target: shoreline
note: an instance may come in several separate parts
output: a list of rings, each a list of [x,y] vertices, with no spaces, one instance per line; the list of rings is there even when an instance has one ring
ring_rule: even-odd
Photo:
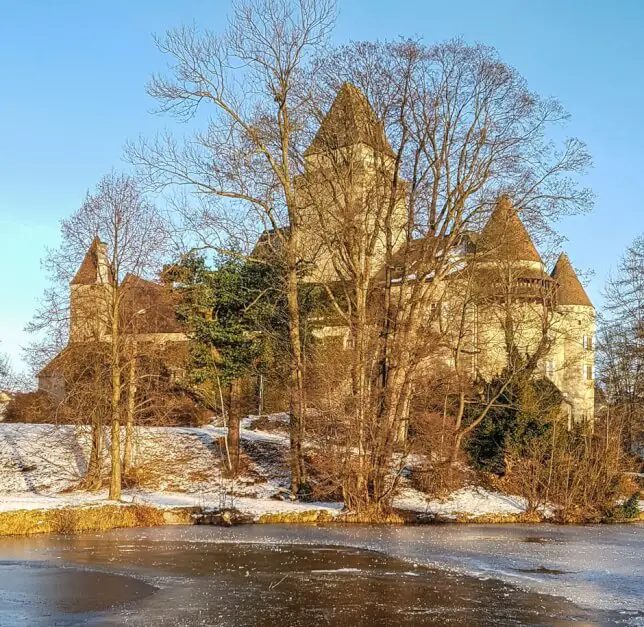
[[[334,504],[292,502],[287,504],[295,507],[275,511],[258,511],[254,513],[233,507],[218,509],[195,506],[164,507],[142,502],[99,502],[82,505],[65,505],[42,509],[12,509],[0,512],[0,537],[9,537],[56,534],[76,534],[88,532],[99,532],[122,528],[147,528],[182,525],[191,526],[209,526],[266,525],[284,524],[289,525],[354,525],[403,526],[456,525],[489,524],[498,525],[529,524],[552,524],[564,527],[574,524],[598,525],[605,524],[631,524],[644,522],[644,514],[640,514],[639,518],[616,521],[605,520],[580,523],[561,523],[535,513],[503,514],[476,514],[463,512],[448,516],[394,508],[388,520],[370,520],[345,513]]]

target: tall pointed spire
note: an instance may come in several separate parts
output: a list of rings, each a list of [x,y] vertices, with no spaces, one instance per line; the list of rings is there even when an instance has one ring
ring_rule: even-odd
[[[111,283],[112,274],[107,261],[106,244],[101,241],[98,236],[95,236],[77,272],[71,282],[72,285],[89,285]]]
[[[478,251],[493,258],[514,261],[525,261],[543,263],[541,258],[527,230],[518,215],[508,195],[504,194],[498,198],[496,206],[481,233],[477,246]]]
[[[561,305],[570,305],[593,306],[570,261],[565,253],[561,253],[556,263],[551,275],[557,284],[557,303]]]
[[[340,89],[329,111],[323,120],[311,144],[305,152],[305,156],[322,153],[359,144],[365,144],[378,151],[393,157],[393,151],[387,140],[383,127],[364,94],[356,87],[350,83],[345,82]]]

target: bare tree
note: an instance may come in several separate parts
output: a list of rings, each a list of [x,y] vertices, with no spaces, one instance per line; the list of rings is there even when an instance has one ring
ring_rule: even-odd
[[[644,236],[636,238],[621,260],[616,273],[609,278],[605,289],[606,311],[601,323],[598,341],[598,352],[600,376],[607,398],[608,409],[623,414],[625,442],[627,447],[636,450],[642,448],[644,441]]]
[[[0,389],[9,389],[10,373],[10,369],[8,356],[3,353],[0,353]]]
[[[243,243],[255,239],[263,229],[271,231],[264,241],[270,248],[277,249],[286,266],[284,284],[288,305],[291,359],[291,409],[292,489],[296,493],[306,480],[302,449],[306,405],[298,294],[301,266],[300,245],[302,218],[296,195],[295,180],[303,167],[303,152],[310,110],[302,89],[294,89],[302,78],[307,59],[323,45],[332,28],[336,13],[334,0],[240,0],[233,3],[233,12],[226,32],[221,35],[186,27],[171,31],[156,40],[157,46],[169,59],[171,68],[169,77],[154,76],[147,89],[160,105],[160,112],[174,115],[182,120],[199,120],[201,113],[211,116],[204,128],[182,146],[169,136],[129,146],[129,155],[152,187],[189,186],[201,201],[196,212],[185,212],[188,224],[195,225],[200,234],[197,244],[218,248],[223,234]],[[214,226],[216,233],[209,235],[207,225]]]
[[[131,177],[112,173],[101,180],[94,193],[88,193],[81,207],[71,217],[61,221],[62,244],[58,249],[49,251],[44,263],[52,282],[41,307],[30,326],[30,331],[55,335],[60,344],[70,342],[50,368],[63,376],[63,400],[74,398],[76,406],[87,412],[89,404],[95,408],[88,416],[93,419],[92,458],[89,465],[91,475],[95,471],[102,440],[102,428],[105,416],[111,427],[111,462],[110,499],[120,499],[122,466],[121,457],[121,436],[123,387],[127,385],[132,396],[133,390],[132,377],[126,385],[128,371],[132,375],[134,359],[133,340],[137,316],[146,312],[133,310],[128,306],[128,298],[137,285],[137,276],[151,276],[160,266],[166,238],[164,222],[153,204],[147,201]],[[127,404],[126,451],[132,447],[133,415],[133,396]],[[109,382],[108,402],[101,386],[96,385],[107,373]],[[94,355],[96,359],[88,359],[88,355]]]
[[[0,351],[0,391],[15,391],[29,388],[29,383],[26,376],[16,371],[12,364],[8,355]]]

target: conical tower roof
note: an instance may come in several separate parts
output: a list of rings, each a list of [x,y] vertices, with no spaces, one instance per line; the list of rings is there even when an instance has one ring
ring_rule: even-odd
[[[364,94],[356,87],[350,83],[345,82],[340,89],[329,111],[323,120],[311,144],[305,152],[305,156],[323,153],[338,149],[363,143],[387,155],[394,156],[393,151],[387,140],[383,127]]]
[[[557,284],[557,302],[561,305],[572,305],[593,306],[570,261],[565,253],[561,253],[556,263],[552,273],[553,278]]]
[[[104,255],[105,244],[100,240],[98,236],[95,236],[77,272],[71,282],[72,285],[91,285],[98,284],[103,282],[99,274],[99,261],[101,256]],[[108,282],[111,282],[111,272],[108,267]]]
[[[495,208],[482,231],[477,244],[478,251],[492,258],[509,261],[526,261],[542,263],[542,260],[528,232],[519,217],[508,196],[503,194],[498,200]]]

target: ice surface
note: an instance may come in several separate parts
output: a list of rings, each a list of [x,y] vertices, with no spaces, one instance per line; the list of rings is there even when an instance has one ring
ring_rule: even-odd
[[[561,526],[547,524],[479,525],[469,524],[395,527],[353,526],[304,527],[295,525],[235,527],[224,530],[210,528],[183,529],[155,529],[144,533],[163,538],[176,537],[182,533],[193,541],[212,542],[244,542],[349,546],[377,551],[413,564],[441,568],[479,577],[500,579],[525,590],[563,597],[584,607],[612,610],[644,612],[644,524],[615,525]]]
[[[413,527],[333,527],[284,526],[182,527],[116,530],[98,534],[0,539],[0,561],[21,577],[31,577],[27,570],[44,566],[85,573],[84,601],[92,606],[94,573],[111,573],[138,578],[159,590],[116,611],[82,617],[78,624],[117,625],[291,625],[331,624],[336,625],[517,625],[530,624],[643,625],[641,551],[641,527],[618,527],[474,526]],[[33,601],[23,602],[22,591],[0,577],[0,617],[17,611],[30,619],[42,617],[38,604],[38,581],[30,580]],[[51,615],[41,623],[31,621],[24,624],[76,624],[69,616]],[[45,581],[40,583],[56,598],[60,595]],[[105,587],[97,581],[97,595]]]

